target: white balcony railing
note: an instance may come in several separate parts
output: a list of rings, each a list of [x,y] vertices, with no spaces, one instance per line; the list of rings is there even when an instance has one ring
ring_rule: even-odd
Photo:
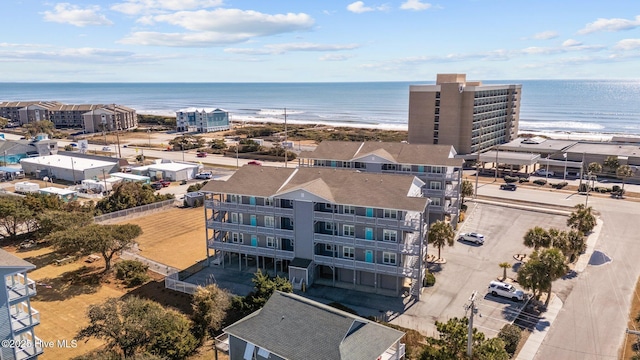
[[[375,272],[388,275],[418,279],[419,274],[419,270],[412,268],[400,266],[381,264],[373,263],[362,261],[328,256],[314,255],[314,263],[321,265],[334,266],[346,269],[363,270]]]
[[[293,208],[285,208],[273,206],[254,205],[248,204],[240,204],[229,202],[224,202],[217,200],[205,200],[205,207],[212,209],[216,209],[230,211],[234,211],[252,214],[273,214],[278,215],[293,216],[294,212]]]
[[[15,274],[11,276],[7,276],[5,280],[6,282],[10,302],[20,298],[28,296],[33,296],[37,294],[36,287],[36,283],[25,275],[19,274]]]
[[[40,323],[40,315],[38,311],[32,308],[25,302],[21,302],[16,305],[11,307],[10,313],[11,317],[12,328],[14,332],[22,330],[26,328],[34,326]]]
[[[272,257],[291,260],[295,257],[293,251],[282,250],[273,248],[251,246],[240,243],[231,243],[229,242],[209,240],[208,243],[209,248],[219,250],[245,254],[248,255],[254,255]]]
[[[20,338],[16,338],[15,341],[18,343],[24,343],[30,346],[17,347],[15,350],[16,360],[34,359],[43,353],[42,342],[38,337],[31,337],[29,333],[25,333],[28,335]]]
[[[255,226],[244,224],[232,223],[213,220],[207,220],[207,228],[225,231],[237,232],[251,234],[271,235],[275,236],[291,238],[295,235],[293,230],[270,227],[259,226]]]
[[[350,214],[337,214],[329,212],[314,211],[314,220],[323,221],[333,221],[354,224],[358,224],[374,226],[389,229],[398,229],[408,231],[415,231],[419,230],[421,222],[419,217],[412,217],[402,220],[387,218],[370,217]]]
[[[393,348],[393,347],[386,350],[379,358],[381,360],[389,360],[404,359],[405,353],[405,344],[401,343],[400,343],[398,347],[398,349]]]

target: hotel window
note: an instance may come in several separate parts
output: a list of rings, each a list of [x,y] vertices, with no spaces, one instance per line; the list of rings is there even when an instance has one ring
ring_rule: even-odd
[[[405,172],[411,172],[411,165],[402,165],[401,164],[400,171]]]
[[[240,203],[241,201],[241,197],[239,195],[235,195],[233,193],[232,195],[228,195],[229,199],[229,202],[234,203]]]
[[[355,208],[354,206],[344,205],[343,208],[343,213],[346,214],[355,214]]]
[[[330,252],[334,251],[335,247],[334,245],[330,244],[325,244],[325,251]]]
[[[231,222],[237,224],[242,223],[243,217],[244,216],[240,213],[231,212]]]
[[[268,197],[264,199],[264,202],[265,206],[273,206],[274,202],[274,201],[273,197]]]
[[[430,181],[429,185],[429,189],[434,190],[441,190],[442,184],[441,182],[437,181]]]
[[[327,231],[333,232],[334,228],[334,224],[329,222],[325,222],[324,225],[324,229]]]
[[[343,236],[355,237],[355,226],[351,225],[343,225]]]
[[[265,215],[264,220],[265,227],[269,227],[273,228],[274,226],[274,217],[272,216],[266,216]]]
[[[441,204],[441,199],[439,198],[430,198],[431,202],[431,205],[436,206],[440,206]]]
[[[243,243],[243,234],[241,233],[237,233],[233,232],[232,234],[231,232],[231,238],[233,243]]]
[[[333,210],[333,208],[332,204],[328,203],[324,203],[323,206],[324,210]]]
[[[347,258],[354,259],[355,257],[355,249],[352,247],[344,246],[343,249],[343,258]]]
[[[384,229],[383,232],[383,240],[385,241],[396,242],[397,240],[397,231]]]
[[[383,264],[387,264],[394,265],[396,264],[397,255],[396,253],[384,252],[383,253]]]
[[[396,219],[398,218],[398,214],[397,210],[385,209],[384,210],[383,217],[386,218]]]
[[[267,236],[266,239],[266,246],[270,248],[274,248],[277,247],[277,242],[275,238],[271,236]]]

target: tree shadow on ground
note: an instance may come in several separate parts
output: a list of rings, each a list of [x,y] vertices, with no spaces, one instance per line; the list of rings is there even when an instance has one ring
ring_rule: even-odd
[[[37,282],[37,291],[36,300],[45,301],[59,301],[68,299],[79,295],[96,293],[100,287],[104,274],[101,268],[94,267],[82,266],[81,268],[72,271],[66,272],[55,278],[46,278],[42,279]]]
[[[164,278],[159,279],[154,279],[134,289],[133,289],[123,296],[123,298],[131,296],[135,296],[157,302],[166,307],[172,307],[190,316],[192,313],[191,302],[192,296],[184,293],[165,288]]]
[[[517,273],[519,269],[522,265],[522,264],[523,263],[519,262],[512,265],[512,271],[516,272]]]
[[[37,269],[44,267],[51,264],[56,259],[62,257],[64,257],[55,252],[48,252],[50,253],[46,253],[35,256],[25,258],[24,260],[36,266]]]
[[[441,271],[442,271],[442,264],[436,263],[427,263],[427,268],[430,273],[437,273]]]

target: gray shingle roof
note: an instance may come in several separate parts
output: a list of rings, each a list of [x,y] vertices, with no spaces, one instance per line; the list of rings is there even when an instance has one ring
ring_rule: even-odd
[[[34,267],[36,266],[4,250],[0,249],[0,268],[15,268],[28,270],[36,268]]]
[[[454,151],[451,145],[414,144],[403,143],[383,142],[373,142],[323,141],[318,145],[314,151],[305,151],[300,154],[301,158],[325,160],[353,161],[370,154],[374,154],[393,162],[400,164],[423,165],[461,166],[463,160],[450,157],[450,154]]]
[[[407,196],[413,185],[423,185],[422,181],[412,175],[363,173],[353,170],[340,170],[325,168],[303,168],[293,169],[246,165],[241,168],[226,181],[210,181],[202,188],[201,192],[208,192],[267,197],[273,196],[286,198],[288,194],[298,190],[307,191],[332,203],[368,207],[415,211],[424,211],[428,198]]]
[[[275,292],[262,309],[226,328],[224,332],[244,340],[286,359],[323,360],[375,360],[397,341],[401,339],[404,333],[305,298],[294,294]]]

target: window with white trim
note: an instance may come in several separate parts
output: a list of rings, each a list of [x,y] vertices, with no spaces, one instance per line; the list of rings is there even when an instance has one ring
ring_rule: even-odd
[[[334,224],[330,222],[325,222],[324,225],[325,230],[328,231],[333,231],[334,229]]]
[[[383,264],[396,265],[397,261],[397,253],[383,252],[383,258],[382,260]]]
[[[242,214],[236,213],[237,212],[232,212],[231,215],[231,223],[236,223],[234,224],[240,223],[240,221]]]
[[[441,190],[442,186],[442,182],[438,181],[430,181],[429,185],[429,189],[434,190]]]
[[[343,236],[355,237],[355,226],[351,225],[343,225]]]
[[[346,214],[355,214],[355,206],[345,205],[343,207],[343,213]]]
[[[441,204],[441,200],[440,198],[432,197],[431,199],[430,197],[431,203],[431,205],[436,206],[440,206]]]
[[[266,197],[264,200],[265,207],[266,206],[273,206],[274,202],[274,198],[272,197]]]
[[[231,238],[233,243],[243,243],[243,233],[239,233],[233,232],[231,234]]]
[[[265,227],[269,227],[273,228],[275,223],[274,218],[273,216],[266,216],[265,215],[264,220]]]
[[[396,242],[397,240],[397,231],[393,230],[384,229],[383,232],[383,240],[386,241]]]
[[[241,197],[240,195],[230,194],[229,196],[228,194],[229,200],[229,202],[234,203],[240,203],[241,201]]]
[[[354,247],[343,246],[343,258],[347,258],[354,259],[355,257],[355,251]]]
[[[277,247],[277,240],[275,237],[271,236],[267,236],[266,239],[266,246],[269,248],[273,248]]]
[[[396,219],[398,218],[398,214],[397,210],[385,209],[384,208],[383,217],[386,218]]]
[[[400,171],[405,172],[411,172],[412,168],[411,170],[411,165],[402,165],[401,164]]]
[[[325,244],[325,251],[330,252],[334,251],[335,247],[335,245],[329,244]]]

